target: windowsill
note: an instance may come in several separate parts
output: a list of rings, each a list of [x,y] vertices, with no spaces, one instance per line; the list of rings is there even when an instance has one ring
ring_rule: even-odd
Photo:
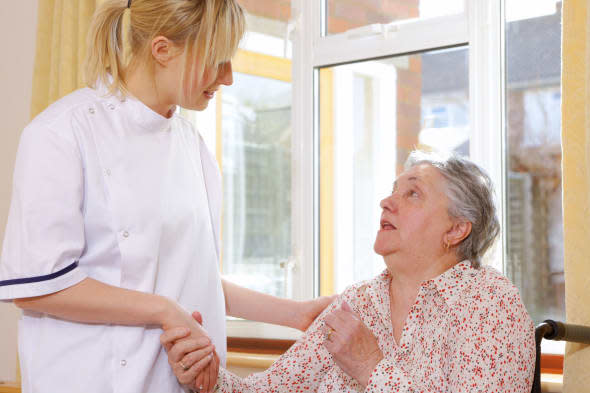
[[[258,369],[265,370],[275,361],[279,358],[280,355],[262,354],[258,354],[238,352],[227,352],[227,363],[228,367],[237,367],[254,368]]]
[[[0,393],[21,393],[21,385],[18,383],[0,383]]]

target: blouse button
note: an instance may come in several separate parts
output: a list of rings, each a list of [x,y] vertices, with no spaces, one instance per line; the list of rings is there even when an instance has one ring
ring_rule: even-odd
[[[111,103],[112,104],[108,104],[108,108],[112,110],[116,109],[115,108],[115,106]]]
[[[127,363],[126,360],[122,359],[124,360],[121,360],[120,364],[122,365],[120,366],[124,366],[122,367],[126,366]]]
[[[129,233],[128,231],[124,231],[122,235],[123,235],[124,238],[128,238],[129,237]]]
[[[111,170],[110,169],[106,169],[105,172],[106,175],[109,176],[111,175]]]
[[[90,107],[88,110],[90,114],[94,114],[95,112],[94,108]]]

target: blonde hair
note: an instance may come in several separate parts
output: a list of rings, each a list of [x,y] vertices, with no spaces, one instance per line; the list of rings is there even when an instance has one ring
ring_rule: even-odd
[[[197,64],[197,78],[202,78],[206,68],[216,72],[219,65],[231,60],[245,31],[245,16],[236,0],[132,0],[129,10],[129,21],[128,26],[123,33],[123,21],[127,8],[127,0],[107,0],[95,11],[88,35],[88,53],[85,63],[85,81],[88,86],[93,88],[100,83],[104,84],[112,95],[117,92],[127,95],[126,77],[130,71],[142,62],[148,64],[152,72],[154,63],[151,54],[151,40],[160,35],[169,39],[177,46],[184,48],[185,64],[185,72],[190,71],[193,78],[193,67]],[[126,37],[127,51],[124,50]]]

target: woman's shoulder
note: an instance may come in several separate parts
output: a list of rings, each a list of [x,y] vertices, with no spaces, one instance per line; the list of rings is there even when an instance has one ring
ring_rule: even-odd
[[[70,93],[52,103],[44,110],[36,116],[29,124],[26,128],[41,128],[50,129],[58,126],[62,129],[70,124],[72,116],[82,111],[89,111],[91,106],[100,101],[100,97],[96,90],[89,88],[81,88]]]
[[[489,266],[483,266],[473,271],[472,278],[457,307],[463,313],[467,313],[473,316],[480,313],[487,313],[489,312],[499,318],[504,318],[511,315],[513,316],[517,314],[524,317],[528,320],[528,314],[520,296],[518,288],[506,277],[500,272],[494,268]],[[473,311],[478,309],[478,313]]]
[[[76,118],[81,119],[83,110],[89,113],[89,108],[95,107],[101,97],[91,88],[81,88],[59,99],[50,105],[33,119],[24,129],[20,137],[18,156],[22,159],[28,160],[35,156],[42,155],[48,155],[58,151],[69,151],[78,156],[78,138],[75,131]]]
[[[361,299],[366,296],[368,291],[375,295],[381,295],[387,292],[389,278],[387,270],[386,270],[375,277],[357,282],[350,285],[342,292],[341,296],[347,299]],[[367,296],[372,296],[370,294]]]
[[[477,285],[473,286],[474,291],[483,294],[487,293],[500,294],[507,296],[511,296],[518,295],[518,290],[514,284],[504,275],[499,271],[493,267],[485,265],[477,269],[477,273],[474,278],[477,282]]]

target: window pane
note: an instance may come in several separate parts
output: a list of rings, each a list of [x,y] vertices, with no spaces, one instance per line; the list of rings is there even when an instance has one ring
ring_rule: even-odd
[[[181,110],[181,114],[194,124],[217,159],[222,173],[223,183],[222,238],[221,271],[225,277],[239,284],[262,292],[285,297],[292,297],[291,250],[291,167],[291,42],[286,38],[287,25],[291,12],[291,0],[238,0],[245,12],[248,29],[232,62],[235,80],[231,86],[222,86],[206,110],[200,112]]]
[[[223,199],[223,274],[232,281],[249,288],[279,296],[289,296],[287,273],[284,264],[291,255],[291,85],[287,82],[234,72],[234,85],[224,88],[223,95],[222,144]]]
[[[246,16],[248,30],[241,44],[242,49],[270,55],[290,58],[292,51],[291,39],[287,40],[287,25],[291,15],[291,0],[238,0],[238,2],[244,9]]]
[[[325,0],[327,11],[327,30],[328,34],[332,34],[344,32],[350,29],[377,23],[385,24],[396,21],[414,18],[424,18],[456,14],[464,12],[464,0],[396,0],[374,1],[342,0]]]
[[[378,227],[381,212],[379,201],[389,194],[396,176],[402,169],[409,152],[417,147],[454,152],[463,155],[469,155],[469,119],[468,52],[466,47],[374,61],[367,61],[320,70],[320,217],[321,293],[326,294],[341,291],[354,282],[372,277],[384,269],[383,259],[373,252],[373,244]]]
[[[506,46],[507,142],[507,210],[508,216],[506,273],[519,289],[524,302],[533,320],[538,323],[548,318],[559,320],[565,320],[563,257],[563,241],[561,191],[561,97],[560,88],[561,60],[561,4],[554,0],[540,1],[507,0]],[[542,10],[547,15],[539,15]]]

